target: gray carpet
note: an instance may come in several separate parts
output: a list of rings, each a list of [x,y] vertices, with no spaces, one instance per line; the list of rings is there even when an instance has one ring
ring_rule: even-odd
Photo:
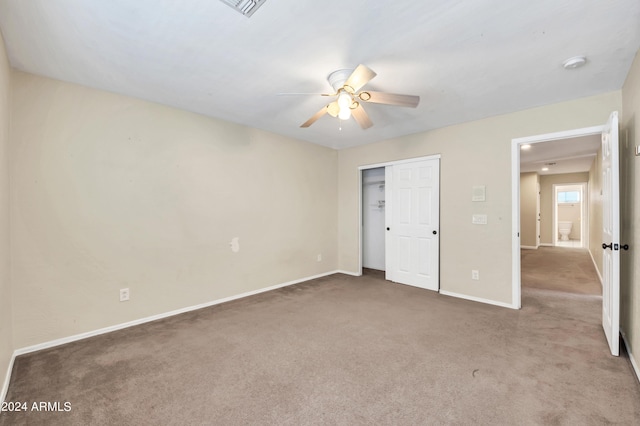
[[[611,357],[600,324],[600,297],[539,289],[523,288],[523,309],[518,311],[442,296],[433,292],[386,282],[381,273],[370,271],[358,279],[340,274],[39,352],[17,357],[7,401],[55,401],[72,403],[70,412],[1,413],[0,425],[130,425],[361,424],[477,424],[490,425],[564,424],[571,425],[632,424],[640,422],[640,389],[626,357]]]
[[[598,278],[597,273],[587,249],[577,248],[549,247],[544,246],[534,250],[521,250],[521,281],[523,287],[540,288],[582,294],[602,295],[602,288]]]

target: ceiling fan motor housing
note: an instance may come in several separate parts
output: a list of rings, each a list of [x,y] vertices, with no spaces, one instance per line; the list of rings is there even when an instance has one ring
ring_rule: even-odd
[[[345,69],[341,69],[343,70],[338,70],[331,73],[327,78],[329,83],[337,93],[339,89],[343,88],[344,84],[349,77],[353,72],[353,70]]]

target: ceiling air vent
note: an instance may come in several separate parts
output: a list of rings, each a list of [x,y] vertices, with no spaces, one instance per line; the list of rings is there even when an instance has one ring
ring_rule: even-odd
[[[249,17],[267,0],[220,0],[224,3],[230,6],[245,16]]]

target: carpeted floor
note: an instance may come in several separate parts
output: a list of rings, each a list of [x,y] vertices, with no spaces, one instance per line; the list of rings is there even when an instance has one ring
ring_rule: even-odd
[[[640,389],[627,358],[610,356],[600,324],[600,297],[523,287],[523,310],[513,310],[442,296],[437,293],[387,282],[380,273],[371,271],[357,278],[339,274],[217,306],[19,357],[16,361],[7,401],[55,401],[71,403],[71,411],[1,413],[0,425],[156,425],[335,424],[342,425],[379,424],[409,425],[426,424],[492,425],[563,424],[572,425],[637,424],[640,420]]]
[[[521,250],[521,282],[523,287],[546,289],[581,294],[602,295],[602,288],[598,278],[597,273],[587,249],[576,248],[548,247],[544,246],[534,250]]]

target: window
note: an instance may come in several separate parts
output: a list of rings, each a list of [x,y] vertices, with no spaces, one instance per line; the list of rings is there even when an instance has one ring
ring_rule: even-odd
[[[557,202],[560,203],[576,203],[580,202],[580,191],[563,191],[557,193]]]

